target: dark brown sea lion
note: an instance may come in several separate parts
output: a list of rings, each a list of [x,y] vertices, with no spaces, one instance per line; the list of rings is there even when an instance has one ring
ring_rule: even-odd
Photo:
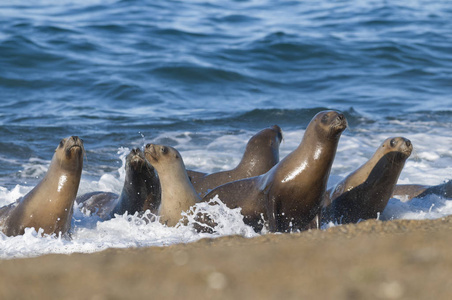
[[[182,218],[181,213],[188,210],[192,206],[201,200],[190,181],[186,171],[182,157],[177,150],[169,146],[151,144],[147,144],[145,148],[145,156],[157,172],[160,180],[161,190],[161,203],[158,212],[160,218],[160,222],[169,226],[175,226]]]
[[[357,222],[360,220],[375,218],[384,210],[390,198],[406,160],[411,154],[413,147],[411,143],[407,138],[400,137],[386,139],[367,162],[336,185],[334,189],[329,190],[326,196],[324,204],[325,208],[322,212],[322,222],[329,221],[333,221],[344,224]]]
[[[187,172],[196,191],[202,197],[204,196],[212,189],[223,184],[240,179],[248,178],[260,175],[266,173],[275,165],[279,162],[279,147],[282,140],[282,132],[280,127],[274,124],[272,127],[262,130],[252,137],[248,142],[243,156],[239,164],[234,169],[205,175],[201,176],[202,173],[188,170]]]
[[[408,201],[414,198],[422,198],[426,196],[434,194],[446,199],[452,199],[452,180],[448,180],[448,181],[442,184],[437,185],[433,186],[412,184],[406,184],[398,185],[395,187],[392,197],[400,197],[402,201]]]
[[[122,215],[126,212],[133,214],[136,212],[143,212],[149,209],[151,213],[156,214],[160,203],[160,185],[158,177],[154,169],[145,158],[143,153],[138,147],[130,151],[126,158],[125,169],[125,182],[119,198],[117,194],[105,192],[93,192],[77,197],[76,201],[82,204],[81,208],[87,209],[92,213],[96,214],[102,219],[106,220],[111,218],[116,214]]]
[[[261,221],[263,217],[268,223],[268,229],[273,232],[285,232],[305,229],[319,211],[326,187],[328,178],[335,155],[340,136],[347,126],[347,122],[343,114],[333,111],[321,111],[310,122],[299,146],[268,172],[260,176],[239,180],[225,184],[213,190],[204,197],[203,201],[208,201],[217,195],[230,209],[240,207],[246,224],[251,225],[256,230],[262,230]]]
[[[16,202],[4,207],[0,209],[0,226],[5,234],[9,236],[22,235],[26,227],[32,227],[38,230],[42,228],[45,234],[59,234],[57,233],[67,234],[70,228],[73,210],[73,206],[79,186],[83,164],[84,149],[82,140],[75,136],[73,136],[62,140],[56,150],[46,174],[39,184],[35,187],[27,194]]]
[[[89,211],[91,215],[95,215],[99,216],[102,220],[106,220],[111,219],[113,210],[119,202],[119,195],[113,192],[93,191],[95,192],[90,192],[77,197],[75,201],[79,204],[82,204],[78,207],[83,211]]]
[[[138,211],[145,211],[149,209],[152,213],[156,214],[160,203],[160,185],[158,177],[152,165],[145,159],[144,154],[140,149],[136,148],[131,151],[126,160],[126,176],[124,186],[122,190],[118,205],[115,208],[112,213],[122,215],[127,211],[129,214],[133,214]]]

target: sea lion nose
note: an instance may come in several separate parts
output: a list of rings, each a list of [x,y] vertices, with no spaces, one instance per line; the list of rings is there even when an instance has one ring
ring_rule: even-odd
[[[345,117],[344,114],[340,113],[342,114],[338,114],[337,118],[342,121],[346,118]]]
[[[76,141],[80,138],[77,136],[72,136],[72,138],[75,142]]]
[[[147,144],[146,144],[145,148],[147,149],[151,148],[153,144],[149,143]]]
[[[281,142],[283,138],[282,133],[282,129],[277,125],[273,125],[271,128],[277,132],[279,141]]]
[[[410,140],[406,139],[405,142],[407,147],[410,147],[412,145]]]
[[[139,153],[139,148],[133,148],[132,150],[133,154],[135,154]]]

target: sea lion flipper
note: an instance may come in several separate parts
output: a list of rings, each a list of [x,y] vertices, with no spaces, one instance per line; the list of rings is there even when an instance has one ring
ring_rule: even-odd
[[[414,198],[423,198],[429,195],[437,195],[445,199],[452,199],[452,179],[444,183],[432,186],[419,185],[415,184],[397,185],[394,190],[393,195],[401,195],[405,196],[405,200],[408,201]]]

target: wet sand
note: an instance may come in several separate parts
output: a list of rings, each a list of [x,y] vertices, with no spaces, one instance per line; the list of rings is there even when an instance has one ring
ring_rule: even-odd
[[[451,299],[452,292],[452,216],[443,219],[415,221],[401,220],[383,222],[374,220],[332,228],[325,231],[313,230],[295,234],[269,234],[250,239],[234,236],[202,240],[189,244],[133,249],[111,249],[93,254],[47,255],[35,258],[8,260],[0,260],[0,299],[127,299],[139,297],[146,299],[306,299],[310,298],[321,299]]]

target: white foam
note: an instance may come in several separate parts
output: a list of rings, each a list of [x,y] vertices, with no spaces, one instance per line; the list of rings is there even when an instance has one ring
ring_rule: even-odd
[[[133,215],[117,215],[112,220],[101,222],[97,216],[86,215],[81,212],[78,205],[74,205],[74,214],[72,222],[73,231],[71,240],[54,235],[42,235],[42,230],[37,231],[28,227],[23,236],[8,237],[0,232],[0,258],[4,259],[37,256],[50,253],[70,254],[76,252],[90,253],[110,248],[120,248],[154,246],[167,246],[172,244],[193,242],[206,237],[212,238],[226,235],[239,234],[246,237],[253,237],[257,235],[252,228],[244,224],[239,209],[232,210],[228,208],[217,198],[210,202],[216,202],[214,206],[209,203],[200,203],[191,208],[191,212],[184,214],[189,220],[188,224],[184,226],[181,222],[175,227],[168,227],[156,221],[149,222],[149,217],[139,217],[137,213]],[[193,226],[197,221],[192,217],[199,212],[207,213],[217,224],[214,233],[198,233]]]

